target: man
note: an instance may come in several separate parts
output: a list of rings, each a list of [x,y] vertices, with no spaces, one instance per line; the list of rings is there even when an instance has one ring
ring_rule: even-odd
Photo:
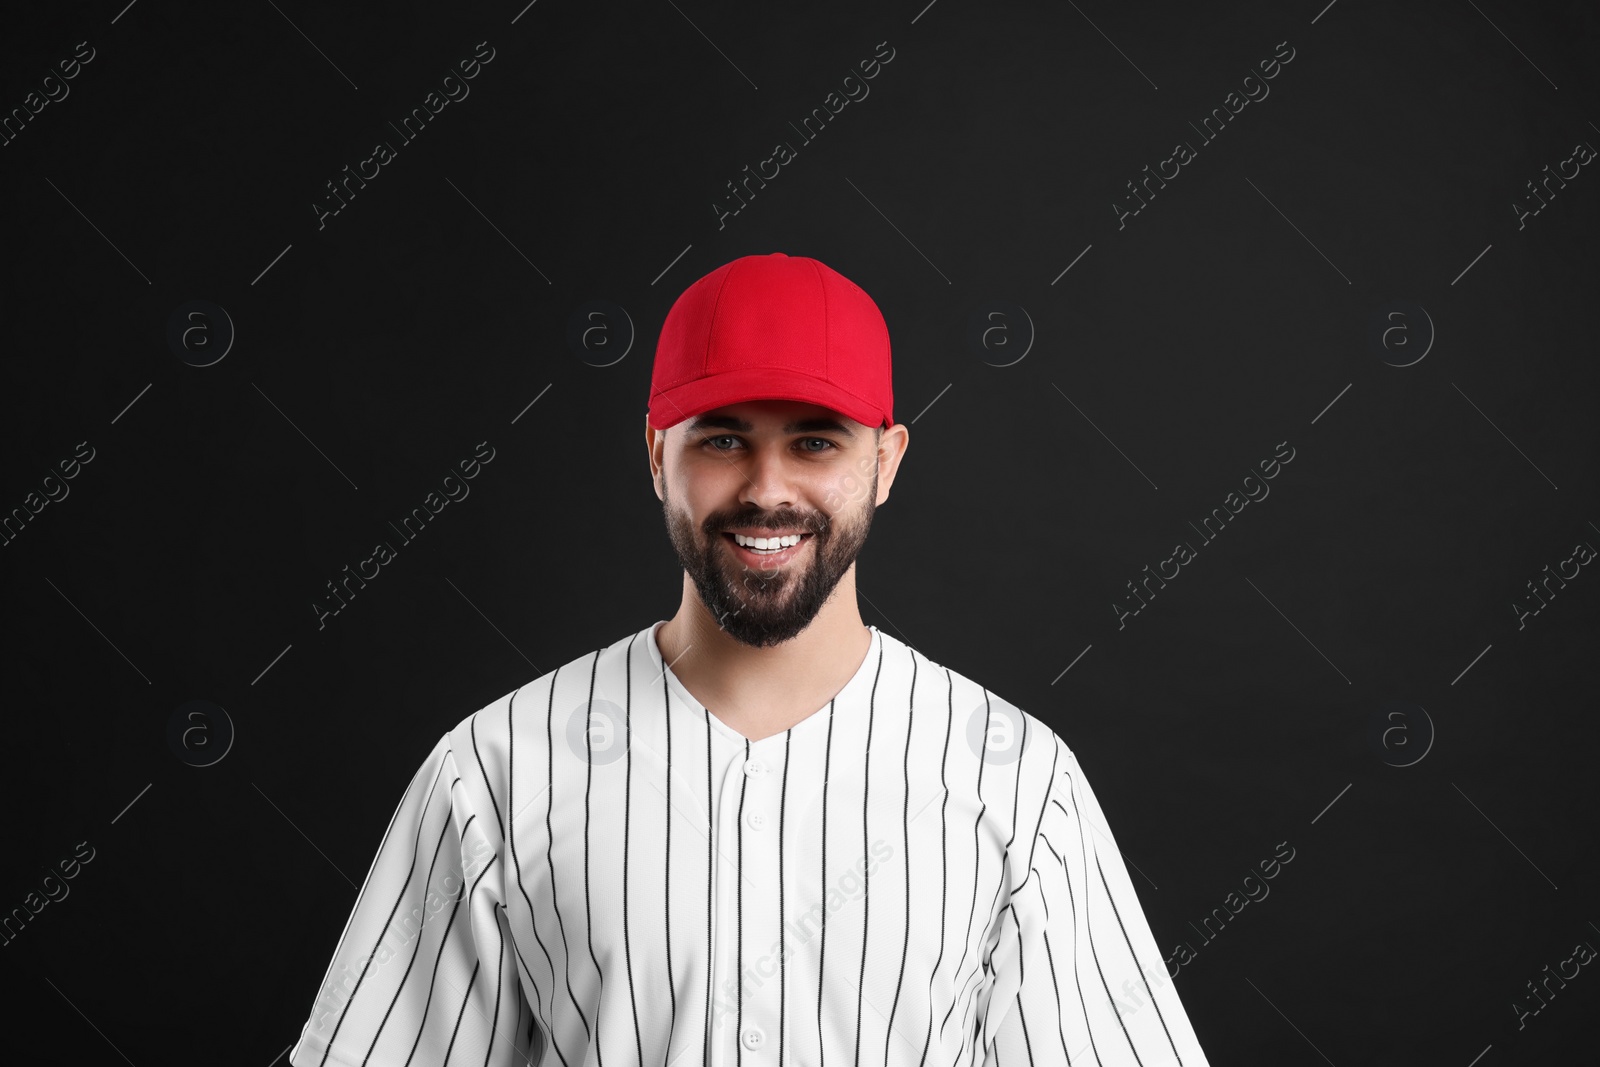
[[[892,419],[889,333],[877,305],[852,282],[815,259],[774,254],[733,259],[691,285],[670,308],[657,345],[646,431],[650,468],[684,579],[677,613],[542,675],[464,719],[435,743],[399,804],[343,934],[291,1063],[695,1067],[933,1067],[1206,1064],[1099,805],[1071,749],[1043,722],[859,617],[854,563],[905,454],[910,433]]]

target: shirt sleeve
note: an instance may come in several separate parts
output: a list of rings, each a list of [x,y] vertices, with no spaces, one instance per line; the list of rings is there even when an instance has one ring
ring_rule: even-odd
[[[438,741],[412,779],[393,816],[360,891],[290,1061],[295,1067],[399,1067],[406,1064],[498,1066],[535,1062],[536,1022],[522,994],[504,912],[499,820],[478,810],[473,797],[486,797],[476,762],[458,766],[448,732]]]
[[[1159,951],[1111,830],[1073,752],[1056,736],[1055,770],[1040,813],[1029,869],[1011,896],[991,960],[993,984],[983,1025],[984,1067],[1054,1067],[1090,1063],[1106,1067],[1209,1067]]]

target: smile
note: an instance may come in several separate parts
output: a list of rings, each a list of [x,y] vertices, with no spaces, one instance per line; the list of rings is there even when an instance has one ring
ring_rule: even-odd
[[[797,555],[814,536],[809,533],[799,535],[799,539],[791,544],[785,544],[792,538],[776,538],[756,539],[724,532],[721,536],[732,546],[736,556],[750,565],[769,566],[786,562]],[[757,540],[772,546],[764,548],[754,547]],[[740,544],[741,539],[747,544]]]

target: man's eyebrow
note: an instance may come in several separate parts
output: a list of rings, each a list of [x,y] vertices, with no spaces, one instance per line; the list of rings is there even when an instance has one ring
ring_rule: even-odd
[[[845,423],[830,417],[817,417],[789,422],[782,431],[789,434],[833,431],[853,440],[856,435]],[[702,415],[695,418],[688,426],[690,432],[711,429],[722,429],[745,433],[753,432],[753,424],[748,421],[734,416],[722,415]]]

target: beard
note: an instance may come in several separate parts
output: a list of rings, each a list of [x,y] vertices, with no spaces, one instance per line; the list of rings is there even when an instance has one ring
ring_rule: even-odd
[[[710,514],[699,529],[671,506],[665,473],[662,478],[664,517],[676,556],[717,625],[737,641],[758,649],[786,642],[806,629],[833,593],[840,579],[851,568],[866,540],[874,513],[878,478],[875,467],[867,504],[856,513],[828,516],[789,509],[776,512],[728,511]],[[809,532],[812,544],[790,563],[768,570],[739,561],[724,531],[733,528],[799,528]]]

